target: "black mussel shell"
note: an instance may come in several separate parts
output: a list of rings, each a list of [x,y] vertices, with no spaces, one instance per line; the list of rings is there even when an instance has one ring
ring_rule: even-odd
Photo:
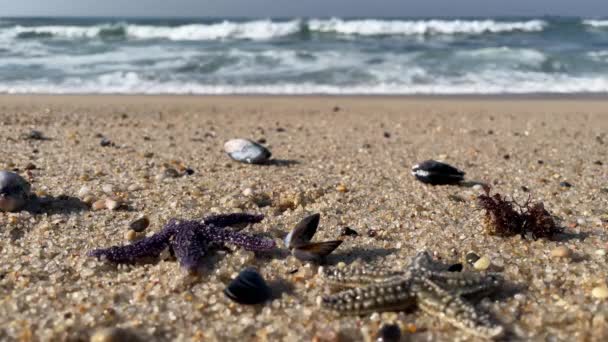
[[[236,278],[232,280],[224,290],[224,294],[229,298],[234,301],[241,304],[252,305],[262,303],[268,300],[271,296],[271,290],[261,275],[253,268],[247,268],[242,270]]]
[[[401,331],[398,325],[394,324],[384,324],[378,332],[376,338],[376,342],[399,342],[401,339]]]
[[[420,181],[427,184],[438,185],[456,184],[464,180],[465,172],[462,171],[450,165],[433,160],[427,160],[413,166],[411,173]]]
[[[302,261],[319,261],[334,251],[343,241],[341,240],[335,240],[333,241],[327,241],[315,243],[311,243],[299,246],[293,249],[293,255],[298,259]]]
[[[308,244],[316,232],[320,221],[320,214],[316,213],[308,216],[301,220],[292,230],[285,238],[285,243],[288,248],[294,248],[306,244]]]

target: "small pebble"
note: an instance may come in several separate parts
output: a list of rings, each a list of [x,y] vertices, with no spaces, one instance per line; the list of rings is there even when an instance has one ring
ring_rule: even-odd
[[[149,218],[147,216],[143,216],[131,222],[129,226],[132,231],[138,232],[142,232],[149,226],[150,222]]]
[[[340,232],[340,236],[357,236],[358,234],[359,233],[355,230],[349,227],[343,227]]]
[[[596,165],[601,165],[599,166],[603,165],[603,162],[599,160],[598,160],[593,163]]]
[[[607,299],[608,297],[608,288],[606,285],[603,285],[593,288],[591,293],[594,298],[601,299]]]
[[[112,141],[107,138],[103,137],[100,142],[100,146],[105,147],[114,145]]]
[[[78,193],[78,197],[83,198],[90,194],[91,192],[90,188],[87,186],[83,186],[79,189]]]
[[[136,239],[137,237],[137,232],[133,230],[128,230],[125,234],[125,239],[128,241],[132,241]]]
[[[243,195],[248,197],[253,195],[253,190],[251,188],[247,188],[242,191],[242,193]]]
[[[595,251],[595,254],[599,256],[606,256],[607,252],[606,249],[599,249]]]
[[[104,184],[102,187],[102,191],[107,194],[112,194],[114,189],[113,190],[113,186],[109,184]]]
[[[176,178],[180,177],[180,175],[178,171],[176,169],[172,168],[166,168],[163,172],[163,177],[166,178]]]
[[[95,211],[102,210],[107,208],[106,205],[106,201],[102,199],[103,200],[98,200],[92,203],[91,208]]]
[[[551,251],[551,256],[554,257],[559,258],[563,258],[570,257],[571,253],[571,251],[568,247],[564,246],[558,246]]]
[[[44,134],[40,131],[36,130],[31,130],[31,131],[22,135],[23,139],[30,140],[45,140]]]
[[[342,192],[343,193],[348,192],[348,190],[346,186],[342,184],[339,184],[336,188],[336,189],[338,192]]]
[[[566,181],[563,181],[558,184],[562,187],[564,187],[568,188],[572,187],[572,184]]]
[[[190,168],[186,168],[184,171],[185,174],[189,176],[194,174],[195,172],[194,170]]]
[[[466,262],[471,265],[472,265],[480,259],[480,258],[477,254],[473,252],[469,252],[465,257]]]
[[[119,342],[138,341],[138,337],[131,333],[126,330],[119,328],[111,327],[113,328],[104,328],[96,331],[90,338],[90,342]]]
[[[384,132],[383,136],[386,138],[390,138],[391,136],[390,132]]]
[[[477,270],[484,270],[488,269],[491,263],[490,259],[486,256],[484,256],[480,258],[473,264],[473,267]]]
[[[117,201],[113,199],[106,199],[105,202],[105,207],[110,210],[117,210],[120,205],[121,204]]]

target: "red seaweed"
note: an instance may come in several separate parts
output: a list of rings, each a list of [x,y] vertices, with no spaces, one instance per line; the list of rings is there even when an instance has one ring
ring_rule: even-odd
[[[486,186],[485,193],[478,196],[478,206],[485,211],[484,223],[485,229],[488,234],[506,237],[517,235],[524,237],[530,236],[534,239],[543,238],[551,238],[557,233],[561,232],[561,228],[557,225],[551,214],[546,210],[542,202],[531,203],[529,199],[523,206],[498,194],[490,195],[490,189]]]

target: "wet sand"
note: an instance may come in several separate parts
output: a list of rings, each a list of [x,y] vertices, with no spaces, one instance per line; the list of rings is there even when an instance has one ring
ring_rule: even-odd
[[[608,337],[608,301],[592,297],[592,288],[607,284],[606,258],[608,219],[608,99],[331,97],[47,96],[0,96],[0,169],[16,170],[30,181],[37,196],[55,199],[38,212],[0,213],[0,340],[87,340],[101,327],[119,327],[145,340],[236,340],[275,341],[370,340],[383,323],[397,322],[410,341],[474,339],[443,321],[417,310],[343,318],[318,306],[319,298],[331,290],[318,275],[318,266],[303,264],[283,251],[256,255],[234,247],[210,254],[200,277],[187,276],[166,252],[160,260],[140,264],[115,266],[85,256],[89,249],[129,243],[129,223],[144,213],[152,221],[145,234],[157,232],[170,217],[197,218],[211,213],[246,212],[265,213],[267,219],[243,230],[275,238],[282,249],[281,238],[308,213],[321,212],[321,223],[315,241],[339,238],[341,228],[348,226],[360,234],[345,241],[328,259],[326,267],[348,267],[360,264],[403,268],[418,250],[428,250],[445,263],[462,262],[468,251],[491,258],[490,270],[502,272],[508,284],[497,296],[480,300],[476,305],[503,323],[511,339],[604,340]],[[482,228],[483,212],[476,208],[475,198],[479,190],[469,187],[424,185],[409,175],[410,166],[425,159],[441,159],[467,172],[467,179],[491,183],[494,190],[523,202],[529,197],[542,202],[567,231],[554,240],[530,240],[487,236]],[[249,307],[233,303],[221,293],[227,282],[246,266],[255,266],[273,286],[275,298],[264,305]],[[265,140],[276,162],[264,166],[234,163],[222,152],[223,141],[237,137]],[[108,198],[124,204],[116,210],[93,210],[80,201],[91,203]],[[174,178],[163,176],[166,168],[192,169],[195,173]],[[566,245],[574,254],[569,258],[550,257],[552,249]],[[34,129],[43,132],[49,140],[23,140],[21,135]],[[102,136],[111,141],[110,146],[101,146]]]

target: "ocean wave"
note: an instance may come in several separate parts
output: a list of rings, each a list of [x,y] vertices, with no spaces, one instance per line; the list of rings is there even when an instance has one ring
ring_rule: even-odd
[[[428,84],[385,82],[381,83],[377,82],[344,86],[306,82],[296,83],[232,85],[174,81],[155,81],[144,78],[133,72],[117,72],[101,75],[94,79],[86,79],[72,78],[58,84],[54,82],[43,80],[34,82],[0,83],[0,93],[18,94],[23,93],[74,94],[200,94],[211,95],[234,94],[250,94],[305,95],[315,94],[346,95],[366,94],[373,95],[406,95],[429,94],[449,95],[468,94],[524,94],[543,93],[554,94],[577,93],[608,93],[608,77],[594,76],[579,76],[557,75],[551,76],[539,73],[488,72],[482,73],[469,73],[459,78],[436,77],[436,83]]]
[[[608,20],[595,20],[590,19],[586,20],[583,20],[583,24],[589,26],[597,28],[608,28]]]
[[[295,34],[330,33],[341,35],[375,36],[384,35],[443,35],[466,34],[477,35],[489,33],[528,32],[542,31],[548,24],[542,20],[516,21],[511,22],[490,20],[381,20],[377,19],[355,20],[332,19],[293,20],[285,21],[259,20],[242,22],[228,21],[207,24],[197,23],[176,26],[146,25],[122,23],[104,24],[89,26],[61,25],[33,26],[17,26],[6,28],[15,38],[26,39],[57,37],[72,39],[113,38],[126,38],[142,40],[153,39],[163,39],[175,41],[195,41],[237,39],[264,40],[283,37]]]
[[[473,34],[498,33],[519,31],[524,32],[536,32],[541,31],[546,27],[547,23],[541,20],[534,20],[514,22],[504,22],[492,20],[378,20],[374,19],[358,20],[345,20],[334,18],[329,20],[318,20],[314,19],[309,21],[308,25],[311,31],[328,32],[350,35],[364,35],[368,36],[379,35],[432,35]]]

